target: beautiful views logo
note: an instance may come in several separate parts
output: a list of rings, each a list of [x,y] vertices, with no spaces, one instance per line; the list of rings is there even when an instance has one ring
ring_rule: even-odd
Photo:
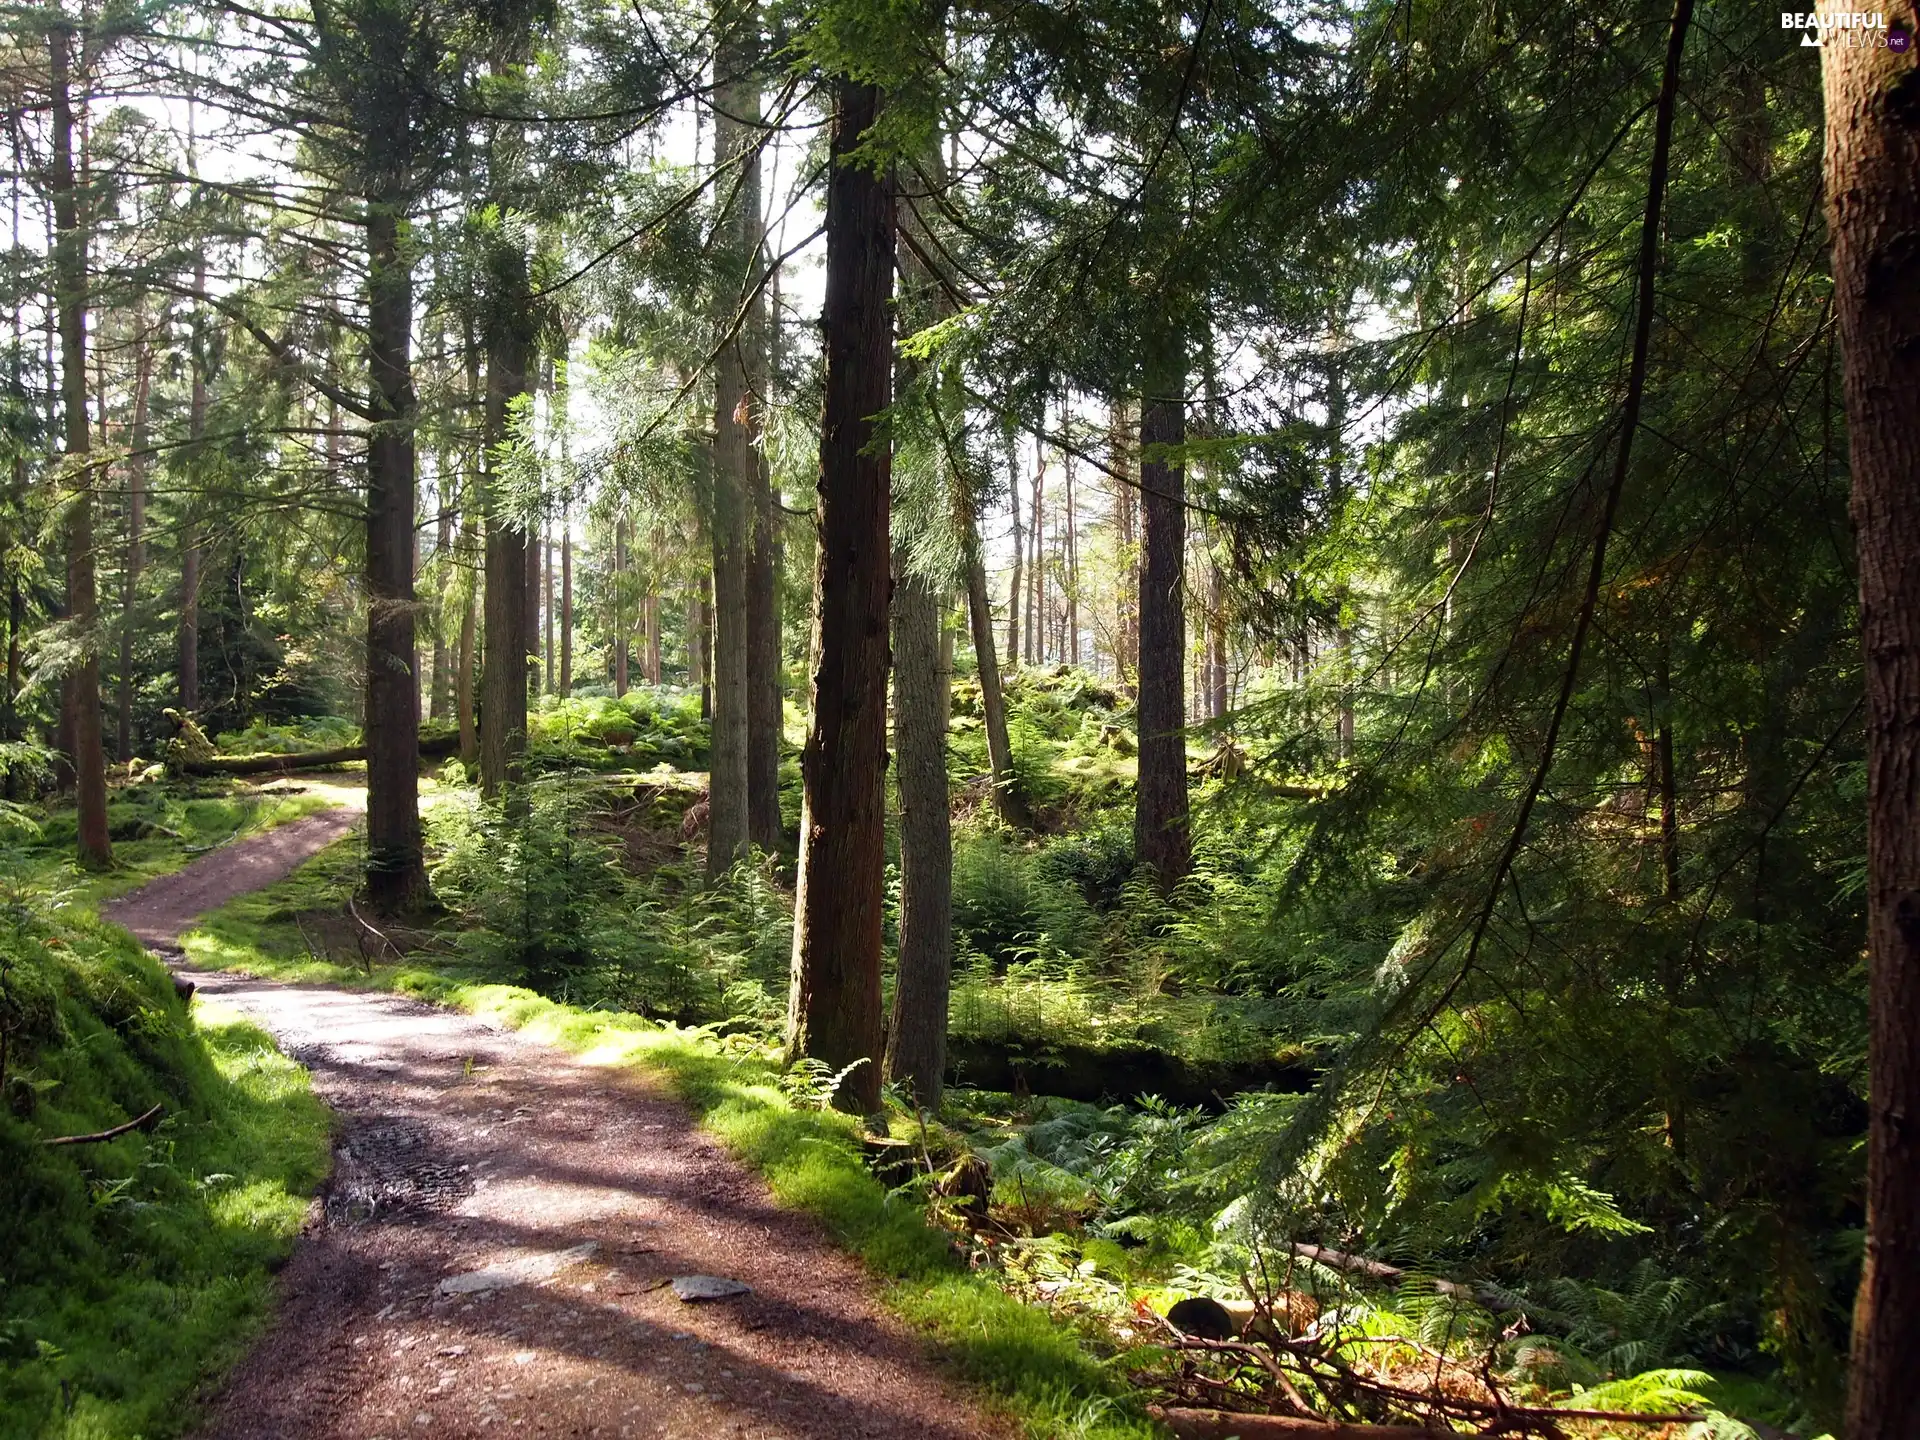
[[[1820,47],[1832,43],[1856,47],[1886,48],[1896,53],[1905,53],[1912,45],[1913,36],[1902,26],[1889,26],[1885,15],[1875,12],[1781,12],[1781,28],[1802,31],[1801,46]]]

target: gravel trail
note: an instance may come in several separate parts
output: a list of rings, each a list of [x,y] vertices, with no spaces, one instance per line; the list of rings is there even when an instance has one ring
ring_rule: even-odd
[[[248,1013],[313,1072],[315,1090],[339,1115],[335,1171],[280,1281],[280,1305],[270,1332],[209,1400],[200,1434],[210,1439],[349,1440],[518,1435],[944,1440],[1011,1433],[975,1408],[933,1369],[922,1343],[874,1302],[871,1280],[806,1218],[775,1207],[761,1182],[697,1129],[680,1104],[630,1071],[608,1071],[469,1017],[396,997],[187,970],[205,997]],[[230,846],[119,901],[107,911],[168,958],[193,916],[275,879],[346,831],[354,816],[330,811]],[[719,1275],[751,1287],[748,1294],[690,1304],[675,1297],[673,1277]]]

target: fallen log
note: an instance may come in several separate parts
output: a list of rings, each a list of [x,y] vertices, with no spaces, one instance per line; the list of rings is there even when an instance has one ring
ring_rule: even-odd
[[[81,1135],[43,1138],[41,1143],[49,1147],[97,1143],[107,1141],[132,1131],[148,1129],[157,1123],[162,1114],[163,1108],[162,1104],[156,1104],[144,1114],[120,1125],[102,1131]]]
[[[1334,1422],[1310,1418],[1244,1414],[1212,1409],[1148,1406],[1149,1414],[1172,1430],[1181,1440],[1312,1440],[1430,1440],[1443,1436],[1457,1436],[1457,1432],[1414,1426]]]
[[[1293,1254],[1348,1274],[1357,1274],[1388,1284],[1397,1284],[1407,1277],[1405,1271],[1388,1263],[1310,1243],[1294,1242],[1289,1247]],[[1435,1278],[1430,1281],[1437,1293],[1456,1298],[1472,1300],[1496,1311],[1512,1308],[1514,1297],[1492,1286],[1477,1286]]]
[[[367,759],[367,747],[363,744],[306,752],[203,756],[169,761],[188,775],[212,776],[216,775],[239,776],[286,773],[295,771],[331,769],[350,762]],[[423,738],[418,746],[421,759],[442,759],[458,750],[458,736],[450,734]]]

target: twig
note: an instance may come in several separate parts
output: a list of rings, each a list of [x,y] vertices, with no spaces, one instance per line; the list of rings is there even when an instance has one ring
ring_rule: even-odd
[[[156,1103],[148,1111],[136,1118],[114,1127],[94,1133],[71,1136],[43,1138],[41,1144],[49,1146],[80,1145],[107,1141],[134,1130],[150,1128],[161,1116],[164,1105]]]

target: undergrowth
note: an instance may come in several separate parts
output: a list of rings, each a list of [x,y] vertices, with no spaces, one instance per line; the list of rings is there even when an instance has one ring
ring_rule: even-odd
[[[286,1253],[328,1162],[328,1120],[299,1066],[281,1056],[266,1033],[235,1018],[188,1012],[161,966],[118,930],[14,872],[0,895],[0,1024],[5,1030],[4,1076],[0,1084],[0,1276],[0,1437],[40,1440],[167,1435],[186,1427],[196,1389],[239,1356],[267,1314],[270,1270]],[[48,1137],[96,1133],[141,1115],[160,1105],[158,1124],[102,1143],[51,1147]]]
[[[752,1035],[653,1022],[633,1013],[559,1003],[519,986],[489,982],[479,957],[454,955],[441,967],[410,963],[359,967],[346,960],[317,959],[292,931],[291,916],[331,897],[350,874],[345,847],[336,847],[273,888],[235,901],[183,940],[193,963],[283,978],[395,989],[460,1008],[609,1066],[641,1064],[666,1076],[703,1125],[764,1176],[778,1201],[812,1215],[883,1282],[887,1303],[929,1334],[958,1371],[1018,1416],[1030,1435],[1137,1440],[1156,1434],[1116,1373],[1096,1358],[1076,1333],[961,1266],[945,1233],[929,1224],[918,1196],[890,1191],[865,1166],[853,1119],[788,1097],[764,1045]]]

